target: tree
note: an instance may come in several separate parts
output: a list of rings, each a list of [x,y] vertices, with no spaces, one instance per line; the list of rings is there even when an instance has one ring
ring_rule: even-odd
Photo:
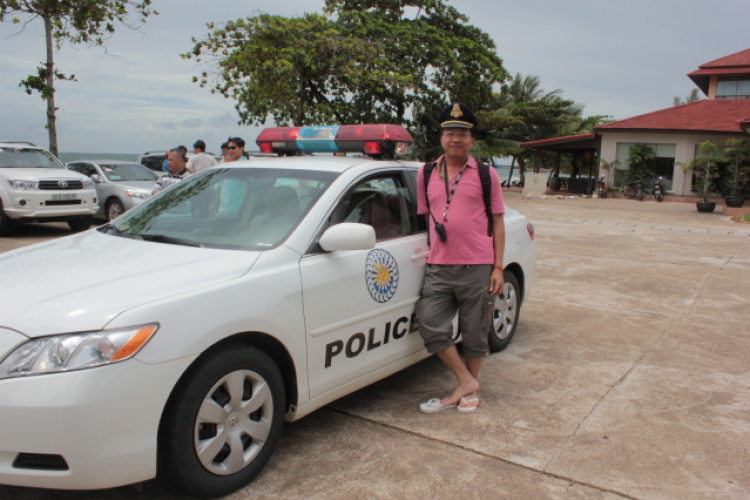
[[[600,123],[607,117],[594,117],[582,118],[582,107],[571,100],[563,98],[560,88],[546,93],[541,87],[539,76],[525,75],[518,73],[504,86],[499,94],[494,94],[490,108],[477,113],[480,123],[480,128],[487,131],[487,144],[496,154],[513,156],[512,166],[518,162],[521,182],[523,182],[527,159],[534,158],[540,167],[544,159],[542,152],[522,149],[520,143],[580,133]]]
[[[727,139],[725,142],[725,147],[723,151],[723,158],[727,163],[727,170],[729,175],[727,192],[731,196],[741,196],[745,185],[748,179],[748,174],[750,174],[750,142],[743,139]]]
[[[128,21],[130,9],[139,17],[139,23],[145,22],[146,18],[157,13],[150,8],[151,0],[130,1],[125,0],[0,0],[0,22],[10,19],[14,24],[20,24],[22,20],[15,15],[20,14],[32,17],[23,23],[24,29],[27,24],[36,19],[42,19],[44,27],[46,48],[46,62],[39,66],[36,73],[21,81],[20,84],[30,96],[35,90],[47,104],[47,125],[50,151],[54,154],[58,155],[55,96],[55,80],[64,80],[75,81],[75,75],[65,75],[56,68],[54,60],[54,49],[60,50],[64,43],[79,44],[83,43],[102,46],[107,36],[115,32],[115,23],[120,23],[130,28],[138,28]]]
[[[700,95],[698,89],[695,88],[691,90],[689,95],[684,98],[680,98],[678,95],[673,98],[673,106],[677,106],[700,100]]]
[[[651,147],[644,144],[633,144],[628,151],[628,169],[626,173],[626,183],[630,185],[652,179],[654,175],[654,169],[653,162],[655,158],[655,154]]]
[[[719,147],[711,141],[705,141],[698,146],[698,153],[691,162],[681,164],[684,170],[692,170],[696,178],[695,186],[701,193],[704,202],[708,202],[708,197],[712,183],[717,174],[717,159]]]
[[[491,99],[493,86],[504,80],[506,73],[489,36],[469,24],[467,18],[441,0],[326,0],[325,15],[313,14],[292,18],[263,14],[227,23],[220,27],[210,24],[211,33],[203,40],[194,40],[194,49],[182,57],[213,65],[193,80],[214,92],[236,100],[241,124],[264,124],[270,117],[279,125],[309,125],[327,123],[391,122],[409,126],[417,139],[417,146],[423,154],[436,140],[438,127],[433,119],[449,101],[461,101],[476,109]]]

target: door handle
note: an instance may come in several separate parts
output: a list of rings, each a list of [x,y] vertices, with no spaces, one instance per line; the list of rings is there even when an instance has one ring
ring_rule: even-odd
[[[429,249],[425,251],[421,252],[414,255],[410,257],[411,261],[414,261],[426,258],[430,253]]]

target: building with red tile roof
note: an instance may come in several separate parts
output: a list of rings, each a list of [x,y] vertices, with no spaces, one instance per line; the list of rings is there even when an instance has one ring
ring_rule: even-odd
[[[680,166],[694,159],[697,145],[708,140],[720,145],[728,138],[747,138],[750,133],[750,48],[701,65],[699,69],[687,74],[708,98],[597,126],[592,134],[554,138],[521,144],[523,148],[549,150],[582,155],[587,151],[590,157],[592,151],[598,152],[599,158],[611,164],[617,161],[617,167],[615,171],[602,172],[610,184],[621,184],[627,168],[629,148],[636,144],[647,144],[654,153],[654,177],[663,176],[667,191],[674,194],[687,196],[692,194],[692,173],[683,171]]]

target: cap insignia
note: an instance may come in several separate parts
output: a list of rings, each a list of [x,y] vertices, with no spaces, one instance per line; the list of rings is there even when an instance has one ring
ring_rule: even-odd
[[[454,104],[452,110],[450,114],[451,117],[457,118],[463,116],[463,113],[460,108],[459,104]]]

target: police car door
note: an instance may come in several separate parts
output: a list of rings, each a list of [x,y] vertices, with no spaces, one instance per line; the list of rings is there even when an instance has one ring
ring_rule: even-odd
[[[403,171],[388,171],[365,177],[355,182],[332,211],[328,221],[329,226],[343,222],[357,222],[372,225],[376,233],[377,242],[374,249],[315,253],[304,257],[301,263],[305,316],[308,340],[308,365],[311,397],[316,397],[362,377],[373,376],[377,370],[384,369],[415,353],[423,352],[423,343],[416,329],[415,308],[422,284],[427,248],[426,234],[418,230],[415,198],[408,188]]]

